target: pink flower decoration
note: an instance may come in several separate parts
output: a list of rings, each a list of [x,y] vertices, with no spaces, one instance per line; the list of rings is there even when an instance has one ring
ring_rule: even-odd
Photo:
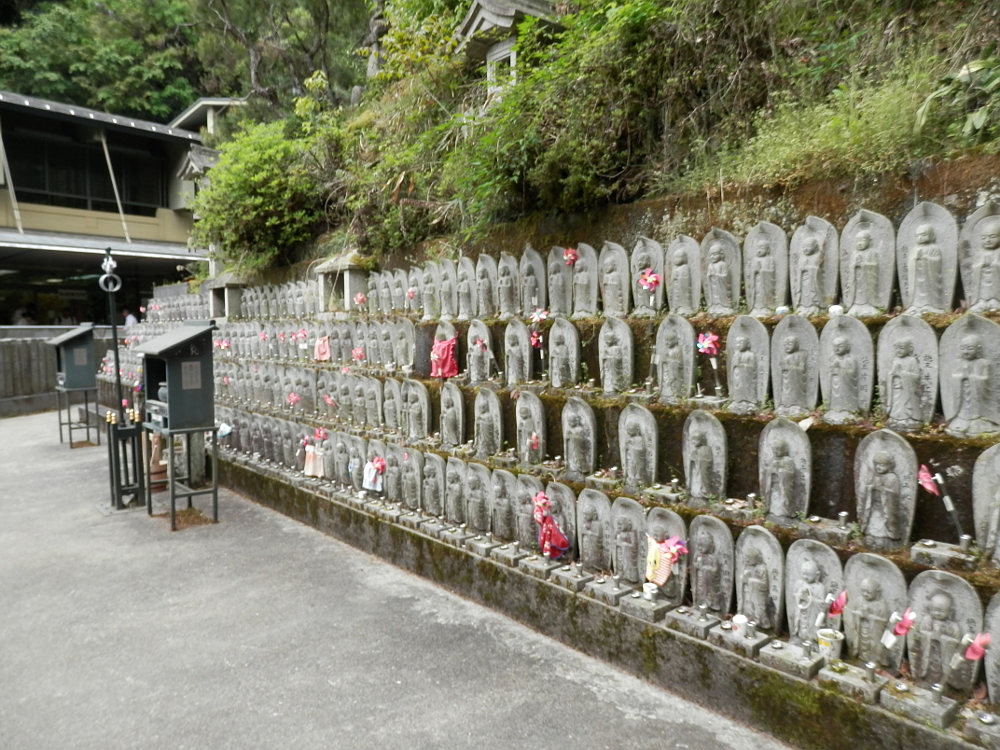
[[[374,467],[378,474],[384,474],[386,467],[386,463],[384,459],[378,456],[377,456],[372,459],[372,466]]]
[[[700,352],[709,356],[714,356],[718,354],[718,349],[717,345],[719,338],[716,334],[710,332],[703,334],[699,334],[697,344],[697,348]]]
[[[264,330],[259,333],[259,338],[262,342],[267,340],[267,334]]]
[[[124,408],[128,408],[129,406],[129,400],[127,399],[122,399],[122,407]]]
[[[363,361],[365,358],[365,353],[363,347],[357,347],[352,350],[352,358],[356,361]]]
[[[935,496],[939,496],[940,492],[936,482],[934,479],[927,466],[922,464],[919,469],[917,479],[918,483],[927,491]]]
[[[848,599],[848,594],[846,590],[843,590],[830,605],[828,612],[828,617],[835,617],[842,614]]]
[[[137,393],[141,392],[142,388],[142,384],[141,383],[137,383],[134,387],[133,389],[135,393]]]
[[[563,254],[563,258],[567,266],[573,267],[579,258],[578,252],[572,248],[565,248]]]
[[[359,291],[353,298],[354,303],[358,306],[362,306],[367,302],[367,298],[365,294]]]
[[[327,405],[332,407],[336,405],[333,399],[329,394],[325,394],[323,397],[324,400]]]
[[[477,338],[473,344],[481,350],[485,352],[487,350],[487,346],[481,337],[477,337]]]
[[[543,519],[550,514],[550,504],[549,499],[543,491],[539,491],[533,498],[534,510],[534,520],[538,523],[542,523]]]
[[[910,608],[906,608],[900,621],[894,626],[893,633],[897,636],[905,636],[913,625],[917,616]]]
[[[231,345],[230,341],[228,339],[224,339],[220,344],[220,348],[223,350],[227,350],[230,349]]]
[[[409,287],[406,294],[408,299],[412,300],[414,299],[416,290],[415,287]]]
[[[280,342],[284,343],[286,340],[286,336],[284,332],[279,332],[278,335]]]
[[[541,349],[542,345],[542,338],[541,334],[537,331],[531,331],[530,342],[531,346],[537,349]]]
[[[652,268],[647,268],[641,273],[638,284],[651,293],[656,290],[661,283],[662,279],[660,275],[652,271]]]
[[[662,553],[668,556],[671,562],[676,562],[680,555],[689,553],[684,541],[680,540],[678,536],[674,536],[665,540],[660,545]]]
[[[349,372],[349,367],[347,366],[343,366],[341,372],[344,374],[348,374]]]
[[[541,322],[545,320],[549,317],[549,313],[547,310],[543,310],[537,307],[534,312],[530,314],[529,318],[532,323],[536,324]]]
[[[294,407],[301,401],[301,397],[297,393],[292,392],[287,396],[286,401],[288,404]]]
[[[965,658],[970,661],[976,661],[983,658],[986,649],[990,644],[991,638],[988,633],[979,633],[974,637],[973,642],[965,651]]]
[[[529,443],[531,450],[537,450],[540,444],[540,440],[539,436],[536,432],[532,432]]]
[[[326,430],[322,428],[316,428],[314,432],[314,437],[317,442],[321,442],[326,439],[328,434]]]
[[[223,384],[227,386],[231,385],[230,384],[230,378],[227,376],[223,376]]]

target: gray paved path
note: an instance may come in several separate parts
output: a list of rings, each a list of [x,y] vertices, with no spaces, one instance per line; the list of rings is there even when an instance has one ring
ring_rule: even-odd
[[[105,447],[72,450],[58,444],[56,416],[51,413],[0,421],[0,750],[151,749],[474,748],[660,748],[778,750],[781,744],[651,686],[276,513],[226,492],[221,499],[221,524],[170,533],[166,522],[138,511],[106,516],[95,507],[108,502]]]

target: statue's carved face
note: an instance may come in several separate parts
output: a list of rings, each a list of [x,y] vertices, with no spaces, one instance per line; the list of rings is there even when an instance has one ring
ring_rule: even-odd
[[[712,263],[719,263],[724,261],[725,255],[721,245],[717,243],[711,246],[709,257]]]
[[[802,250],[804,255],[811,256],[817,254],[819,251],[819,242],[814,238],[810,237],[804,242]]]
[[[894,344],[894,349],[897,357],[906,357],[911,355],[913,350],[912,343],[909,339],[899,339]]]
[[[774,447],[774,453],[776,457],[781,458],[788,456],[789,450],[786,440],[780,440],[780,439],[775,442]]]
[[[783,343],[783,347],[786,353],[789,354],[796,352],[799,348],[799,343],[796,337],[792,336],[787,337]]]
[[[894,468],[895,462],[892,456],[883,452],[879,452],[875,457],[873,462],[876,473],[883,475],[891,472]]]
[[[856,248],[858,252],[863,252],[870,248],[872,243],[870,232],[863,230],[857,233],[856,238]]]
[[[921,245],[932,244],[935,240],[935,235],[934,228],[928,224],[919,226],[915,234],[917,243]]]
[[[878,601],[881,597],[881,587],[878,582],[872,579],[863,579],[861,586],[861,593],[864,600],[870,602]]]
[[[765,237],[761,237],[756,244],[756,253],[758,257],[765,257],[770,254],[771,248],[769,239]]]
[[[850,351],[850,345],[847,339],[839,336],[834,342],[833,347],[834,352],[839,356],[842,356],[846,354]]]
[[[983,227],[981,235],[981,244],[984,250],[995,250],[1000,248],[1000,222],[989,222]]]
[[[803,579],[808,583],[814,583],[819,580],[819,569],[815,562],[808,558],[802,565],[801,572]]]
[[[953,616],[953,602],[951,596],[944,592],[940,592],[932,596],[929,605],[930,612],[933,619],[940,621],[950,620]]]
[[[977,359],[980,355],[980,342],[978,336],[970,335],[963,338],[960,345],[960,352],[963,359],[971,361]]]

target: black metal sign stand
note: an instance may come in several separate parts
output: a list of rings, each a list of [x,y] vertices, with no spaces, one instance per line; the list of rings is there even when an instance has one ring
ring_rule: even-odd
[[[121,279],[114,273],[117,263],[112,259],[110,247],[101,266],[105,274],[99,280],[100,288],[108,294],[108,300],[114,358],[116,411],[109,411],[106,416],[111,498],[114,509],[120,510],[133,502],[142,502],[145,498],[144,484],[145,474],[142,464],[141,435],[141,424],[132,418],[132,410],[126,410],[123,401],[117,330],[117,309],[114,295],[121,287]],[[124,502],[125,497],[129,498],[128,503]]]

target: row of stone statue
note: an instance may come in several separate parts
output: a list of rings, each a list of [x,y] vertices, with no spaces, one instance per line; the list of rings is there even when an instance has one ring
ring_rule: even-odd
[[[976,590],[961,577],[942,571],[924,571],[908,587],[896,564],[876,554],[856,553],[843,568],[836,551],[821,542],[804,538],[793,543],[785,556],[777,539],[761,525],[744,528],[734,544],[732,530],[721,521],[709,515],[697,516],[688,529],[680,516],[666,508],[645,509],[630,497],[618,497],[612,502],[604,493],[587,488],[577,496],[565,485],[486,466],[344,433],[320,433],[278,420],[272,428],[252,431],[249,446],[237,430],[229,438],[229,450],[254,454],[257,460],[286,466],[287,470],[330,481],[351,492],[361,492],[365,485],[363,468],[383,459],[382,491],[387,499],[441,528],[460,525],[467,535],[487,536],[499,542],[517,542],[523,551],[540,553],[536,507],[543,492],[548,514],[569,544],[559,562],[579,561],[584,570],[600,575],[613,572],[626,591],[649,581],[651,549],[669,539],[687,540],[688,554],[679,556],[657,594],[675,607],[689,600],[707,616],[723,620],[734,609],[771,634],[786,629],[795,644],[815,640],[820,627],[844,629],[849,656],[897,672],[907,648],[911,676],[921,682],[947,684],[960,691],[970,690],[978,668],[975,662],[953,661],[964,637],[983,631],[983,611]],[[883,637],[908,606],[918,616],[908,635],[887,645]],[[1000,660],[987,654],[987,672],[991,693],[999,697]],[[1000,636],[1000,613],[996,598],[987,611],[987,630]],[[829,615],[831,602],[845,589],[848,597],[842,614]],[[241,418],[235,411],[223,411],[222,418],[238,424]]]
[[[704,306],[710,315],[730,315],[740,311],[742,298],[751,316],[768,317],[787,304],[790,296],[793,309],[801,315],[819,315],[839,300],[851,316],[868,317],[890,310],[898,271],[900,301],[906,313],[943,313],[954,309],[958,271],[971,310],[978,312],[1000,309],[1000,207],[989,201],[968,218],[960,231],[952,213],[937,204],[921,202],[903,219],[897,232],[889,218],[863,209],[839,232],[826,220],[811,216],[789,238],[782,228],[764,221],[751,228],[742,244],[731,233],[714,227],[701,241],[681,235],[665,250],[656,241],[641,237],[631,254],[615,243],[606,242],[599,253],[584,243],[575,248],[554,247],[545,258],[528,246],[519,260],[503,252],[498,260],[490,256],[433,261],[412,269],[370,273],[367,291],[352,302],[372,315],[420,314],[424,320],[527,317],[539,308],[564,317],[591,317],[601,308],[606,316],[654,315],[665,308],[680,315],[693,315]]]
[[[432,435],[430,391],[417,380],[378,379],[334,372],[320,373],[315,392],[292,375],[285,375],[286,388],[299,388],[304,396],[290,400],[279,392],[268,392],[268,373],[237,379],[219,387],[220,398],[225,403],[249,409],[267,407],[318,418],[354,432],[406,444],[444,450],[481,461],[502,458],[505,444],[502,396],[490,388],[477,388],[472,421],[472,444],[466,444],[467,426],[464,395],[458,386],[448,382],[440,389],[439,432]],[[904,437],[888,429],[872,432],[860,443],[854,458],[856,520],[866,546],[873,548],[898,548],[909,543],[916,509],[918,464],[915,452]],[[567,398],[561,414],[562,445],[559,461],[549,458],[557,451],[547,446],[545,405],[536,394],[523,390],[514,404],[516,432],[512,441],[511,461],[528,472],[542,470],[578,482],[599,474],[597,421],[590,403],[578,397]],[[770,422],[761,433],[758,450],[759,498],[769,521],[792,527],[809,514],[813,455],[808,434],[791,419],[780,417]],[[727,499],[728,440],[721,422],[709,411],[695,410],[687,417],[682,434],[683,494],[668,498],[696,507],[708,507]],[[622,409],[618,421],[618,456],[624,493],[642,493],[667,482],[659,463],[659,433],[654,413],[635,402]],[[994,446],[979,456],[974,473],[973,508],[979,546],[988,559],[1000,560],[1000,446]],[[301,370],[303,376],[315,375],[315,371]]]
[[[147,305],[144,320],[153,323],[178,322],[186,320],[205,319],[210,317],[208,296],[204,294],[185,294],[166,296],[155,296]]]

